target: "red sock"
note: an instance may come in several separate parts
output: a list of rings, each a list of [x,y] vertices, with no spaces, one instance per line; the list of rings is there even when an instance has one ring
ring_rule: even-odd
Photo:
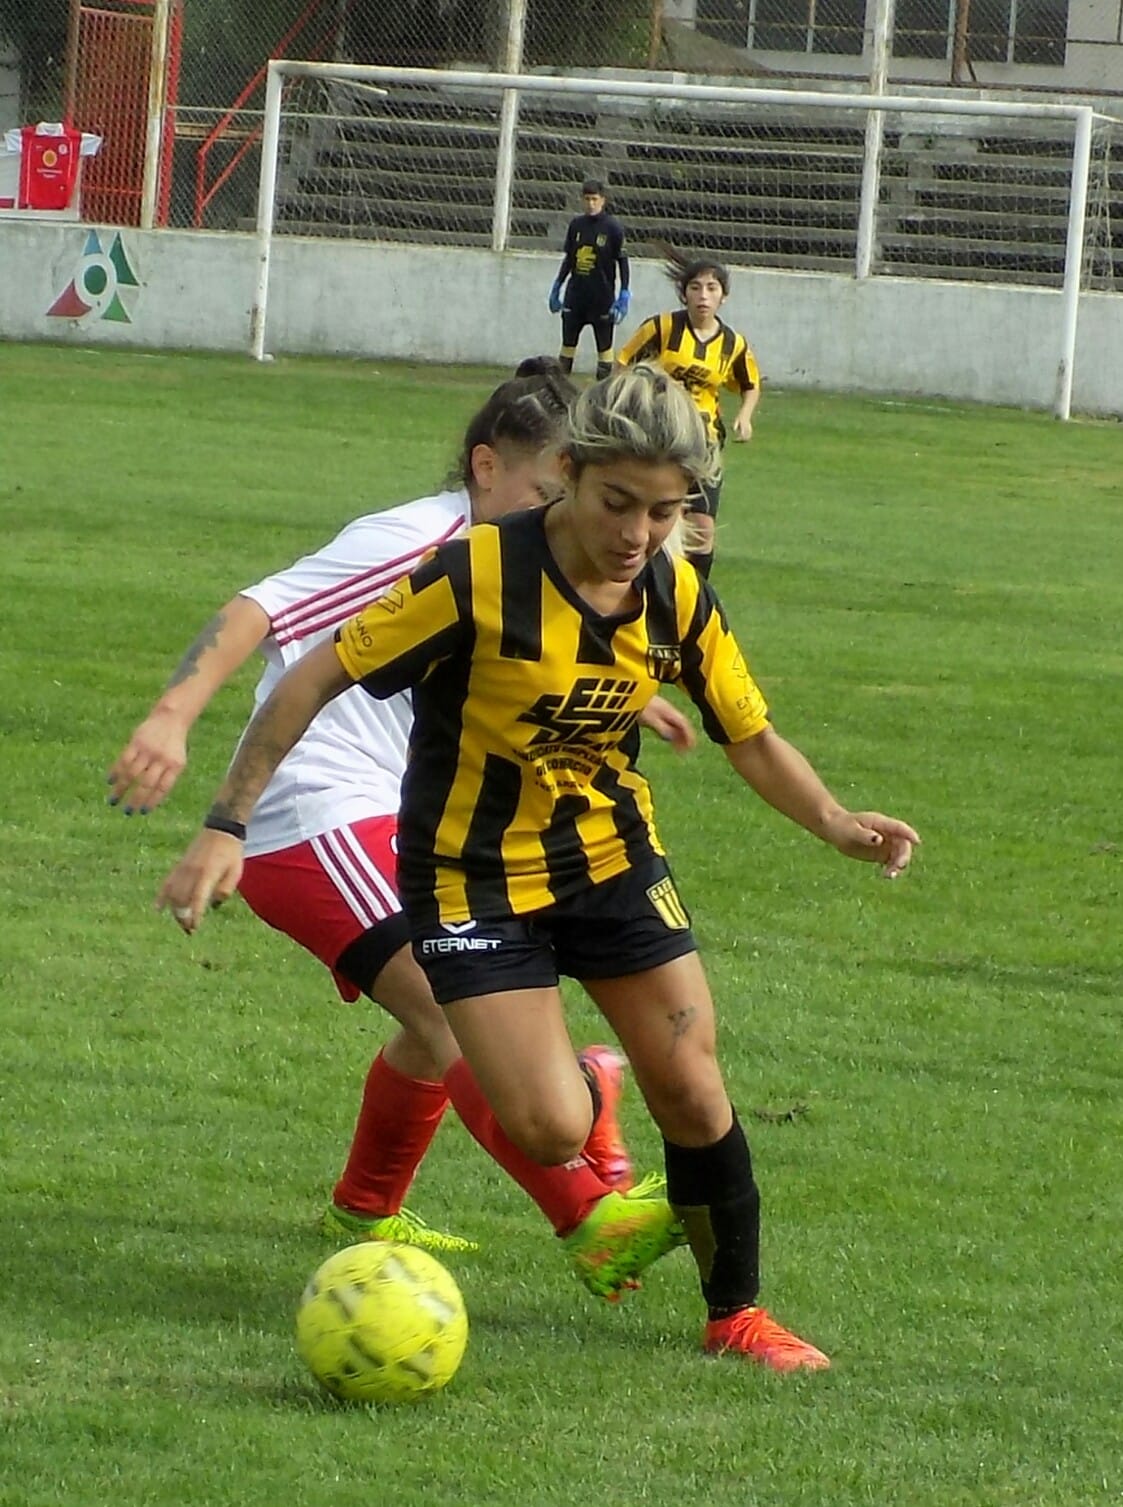
[[[548,1218],[559,1236],[566,1235],[584,1219],[595,1204],[611,1190],[582,1158],[566,1165],[544,1166],[535,1162],[518,1149],[502,1129],[465,1060],[461,1057],[446,1073],[444,1082],[453,1105],[467,1129],[496,1162],[522,1187]]]
[[[359,1212],[381,1215],[398,1213],[419,1165],[432,1140],[450,1099],[442,1082],[409,1078],[390,1066],[381,1052],[370,1066],[347,1164],[333,1192],[333,1201],[339,1206]]]

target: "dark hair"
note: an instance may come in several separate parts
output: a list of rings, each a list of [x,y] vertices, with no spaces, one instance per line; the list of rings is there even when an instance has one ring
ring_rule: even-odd
[[[568,379],[560,360],[556,356],[538,355],[521,360],[513,374],[514,378],[547,377],[564,384],[568,383]],[[573,393],[574,397],[576,393],[575,387]]]
[[[720,284],[724,295],[728,295],[730,286],[730,276],[728,268],[719,260],[713,257],[695,256],[689,257],[665,241],[658,241],[657,245],[665,260],[663,272],[676,288],[680,297],[685,300],[686,285],[704,272],[711,272]]]
[[[582,185],[582,195],[595,194],[602,196],[606,196],[606,189],[605,184],[601,180],[594,178],[587,178]]]
[[[516,376],[497,387],[467,425],[457,462],[447,477],[447,484],[468,488],[472,480],[471,455],[476,446],[482,444],[498,448],[505,445],[536,451],[544,449],[553,441],[560,441],[570,405],[578,391],[561,370],[556,358],[542,356],[527,359],[520,363]]]

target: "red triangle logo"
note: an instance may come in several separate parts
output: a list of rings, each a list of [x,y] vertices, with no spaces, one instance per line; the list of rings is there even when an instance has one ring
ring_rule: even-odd
[[[46,312],[48,317],[80,318],[89,312],[92,306],[86,303],[79,297],[73,279]]]

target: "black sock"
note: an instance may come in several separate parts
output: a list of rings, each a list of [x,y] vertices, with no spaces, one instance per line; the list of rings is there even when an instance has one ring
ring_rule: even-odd
[[[685,1148],[664,1140],[669,1201],[684,1226],[700,1272],[702,1291],[712,1317],[720,1317],[754,1303],[759,1290],[760,1195],[753,1176],[749,1147],[735,1114],[731,1129],[720,1141],[706,1148]]]
[[[613,364],[611,360],[598,360],[595,371],[595,379],[599,381],[605,379],[611,375]]]
[[[572,373],[574,357],[563,355],[559,355],[559,364],[563,373]]]

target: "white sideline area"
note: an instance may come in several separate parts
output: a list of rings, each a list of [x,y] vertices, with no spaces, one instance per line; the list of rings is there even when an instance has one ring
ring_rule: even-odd
[[[1055,401],[1062,303],[1060,290],[885,277],[858,280],[835,274],[735,268],[725,317],[749,338],[766,380],[781,387],[938,397],[1050,410]],[[521,253],[276,236],[273,245],[265,351],[279,355],[298,353],[510,366],[526,355],[556,352],[560,324],[545,305],[561,254]],[[102,346],[248,352],[259,257],[253,234],[137,230],[22,220],[0,223],[0,339]],[[1123,294],[1088,292],[1080,300],[1073,392],[1073,412],[1123,417]],[[106,252],[118,233],[140,286],[129,290],[129,323],[102,319],[96,309],[82,319],[48,317],[47,311],[78,272],[91,229]],[[625,336],[647,315],[671,307],[674,294],[655,263],[634,260],[632,316],[620,332]],[[579,370],[592,367],[591,343],[579,356]]]

